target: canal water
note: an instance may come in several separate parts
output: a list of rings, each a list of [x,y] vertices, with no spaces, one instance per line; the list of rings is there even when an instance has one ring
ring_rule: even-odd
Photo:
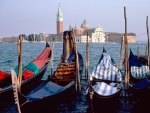
[[[90,106],[87,98],[86,91],[87,85],[87,81],[84,76],[84,68],[83,70],[81,82],[81,94],[75,95],[74,95],[70,98],[68,98],[63,101],[59,102],[56,106],[55,110],[50,110],[53,108],[49,107],[46,111],[48,112],[46,113],[91,113]],[[147,113],[145,112],[150,113],[150,108],[149,110],[150,103],[141,101],[131,101],[123,95],[121,95],[120,100],[117,107],[112,104],[111,106],[104,106],[106,107],[99,106],[100,111],[99,109],[98,113],[107,113],[105,112],[111,113]],[[97,63],[98,62],[104,46],[106,50],[111,56],[112,56],[115,62],[119,65],[120,53],[120,43],[104,43],[98,44],[90,44],[89,47],[89,68],[90,74]],[[0,53],[1,51],[0,58],[0,69],[9,72],[11,68],[15,68],[18,62],[17,43],[0,43]],[[42,51],[45,46],[45,43],[23,43],[23,48],[22,46],[23,51],[22,60],[24,65],[28,64],[33,59]],[[54,70],[55,70],[60,61],[60,57],[62,53],[62,44],[60,43],[55,43],[54,50],[54,57],[53,66]],[[4,104],[5,102],[0,101],[0,113],[17,113],[16,106],[14,103],[10,103]],[[137,50],[139,47],[139,53],[141,54],[145,54],[146,43],[137,43],[133,44],[129,44],[129,49],[131,48],[135,54],[137,54]],[[84,60],[84,65],[85,63],[86,49],[86,45],[83,43],[78,43],[77,45],[78,50],[81,54],[82,55]],[[48,78],[47,77],[51,72],[51,65],[50,63],[43,78],[44,79]],[[51,47],[51,45],[53,44],[49,43]],[[121,55],[124,56],[124,55],[125,54]],[[35,109],[37,108],[32,108]]]

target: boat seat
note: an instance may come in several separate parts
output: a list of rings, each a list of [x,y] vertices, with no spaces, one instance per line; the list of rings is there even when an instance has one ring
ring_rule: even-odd
[[[74,70],[56,70],[55,73],[60,73],[71,72],[72,73],[76,71]]]
[[[63,72],[57,72],[53,75],[58,76],[63,76],[74,75],[74,73],[72,72],[67,72],[69,73]]]

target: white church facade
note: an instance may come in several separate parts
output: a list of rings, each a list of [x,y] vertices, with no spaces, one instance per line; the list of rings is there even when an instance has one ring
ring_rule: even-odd
[[[81,35],[81,42],[85,43],[87,39],[87,32],[89,37],[88,38],[89,42],[94,43],[105,43],[105,33],[104,33],[102,28],[98,26],[99,27],[97,27],[90,29],[85,29],[83,35]]]

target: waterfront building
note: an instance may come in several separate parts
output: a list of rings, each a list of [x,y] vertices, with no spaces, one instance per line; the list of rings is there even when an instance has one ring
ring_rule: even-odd
[[[85,34],[81,36],[80,41],[82,43],[86,43],[87,39],[87,35]],[[88,42],[91,42],[91,38],[88,34]]]
[[[132,33],[128,33],[127,35],[127,39],[128,43],[136,43],[136,34]]]
[[[108,32],[105,33],[107,38],[107,42],[119,42],[120,43],[122,39],[123,36],[124,38],[124,33]],[[136,43],[136,34],[134,33],[128,33],[127,36],[128,43]]]
[[[44,33],[40,33],[38,37],[39,41],[44,42],[45,42],[45,34]]]
[[[80,37],[81,38],[80,41],[85,43],[86,42],[87,34],[88,32],[89,36],[89,42],[94,43],[105,43],[105,33],[104,33],[102,28],[100,26],[93,28],[89,28],[89,26],[87,22],[86,21],[85,19],[81,25],[81,27],[76,27],[75,25],[74,32],[75,30],[75,35]]]
[[[88,32],[91,44],[92,43],[105,43],[105,33],[104,33],[102,28],[98,26],[98,27],[93,28],[89,29],[85,29],[84,33],[86,34]]]

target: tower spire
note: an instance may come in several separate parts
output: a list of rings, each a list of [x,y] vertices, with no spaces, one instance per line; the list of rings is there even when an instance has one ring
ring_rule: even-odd
[[[58,14],[61,13],[60,7],[60,3],[59,1],[58,10]]]
[[[59,3],[57,15],[57,21],[56,19],[57,27],[57,34],[64,32],[63,31],[63,14],[60,8],[60,3]]]

